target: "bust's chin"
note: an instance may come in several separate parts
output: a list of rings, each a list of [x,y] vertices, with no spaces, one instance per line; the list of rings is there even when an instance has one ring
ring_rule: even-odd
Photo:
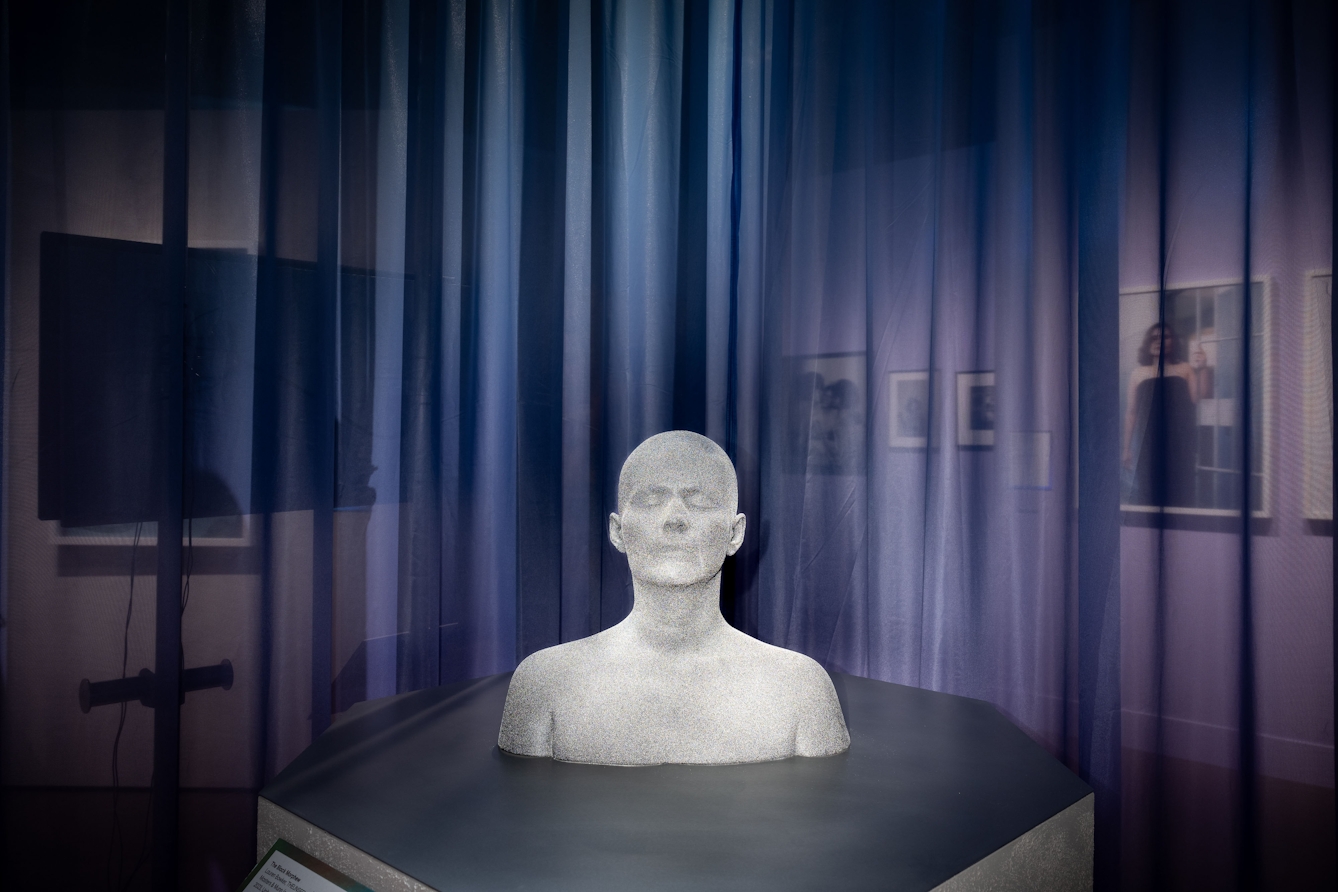
[[[720,567],[704,566],[693,557],[674,560],[660,560],[651,565],[638,568],[638,572],[633,573],[634,580],[643,584],[664,588],[685,588],[707,582],[719,574]]]

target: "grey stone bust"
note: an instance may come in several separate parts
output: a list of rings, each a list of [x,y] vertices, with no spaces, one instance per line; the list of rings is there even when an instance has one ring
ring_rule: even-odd
[[[646,439],[625,461],[618,484],[618,512],[609,516],[609,535],[615,547],[628,556],[634,587],[634,608],[624,621],[593,636],[538,651],[518,665],[510,684],[497,745],[506,752],[582,763],[628,765],[671,763],[724,764],[774,760],[795,756],[826,756],[846,751],[850,739],[833,685],[823,668],[809,657],[759,641],[729,626],[719,611],[720,574],[725,557],[736,552],[743,542],[746,518],[737,512],[737,477],[728,456],[713,441],[692,432],[672,431]]]

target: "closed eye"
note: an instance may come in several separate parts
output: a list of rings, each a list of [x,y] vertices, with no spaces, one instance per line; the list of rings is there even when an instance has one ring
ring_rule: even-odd
[[[662,506],[668,501],[670,494],[667,489],[660,487],[642,489],[633,495],[632,501],[636,506],[644,508],[654,508]]]
[[[683,498],[686,505],[691,508],[702,509],[712,509],[719,506],[718,500],[710,493],[699,490],[690,490],[683,493]]]

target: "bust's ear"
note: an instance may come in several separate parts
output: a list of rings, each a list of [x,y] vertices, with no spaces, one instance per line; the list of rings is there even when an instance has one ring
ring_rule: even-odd
[[[626,550],[621,531],[621,517],[616,513],[611,513],[609,517],[609,537],[616,550],[621,553],[625,553]]]
[[[736,515],[731,527],[731,536],[727,552],[728,556],[736,553],[743,543],[746,527],[746,518],[744,514],[740,513]]]

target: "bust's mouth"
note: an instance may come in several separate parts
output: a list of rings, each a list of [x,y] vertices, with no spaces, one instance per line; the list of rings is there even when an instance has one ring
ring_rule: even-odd
[[[685,545],[661,545],[653,548],[652,553],[657,556],[695,556],[698,549]]]

